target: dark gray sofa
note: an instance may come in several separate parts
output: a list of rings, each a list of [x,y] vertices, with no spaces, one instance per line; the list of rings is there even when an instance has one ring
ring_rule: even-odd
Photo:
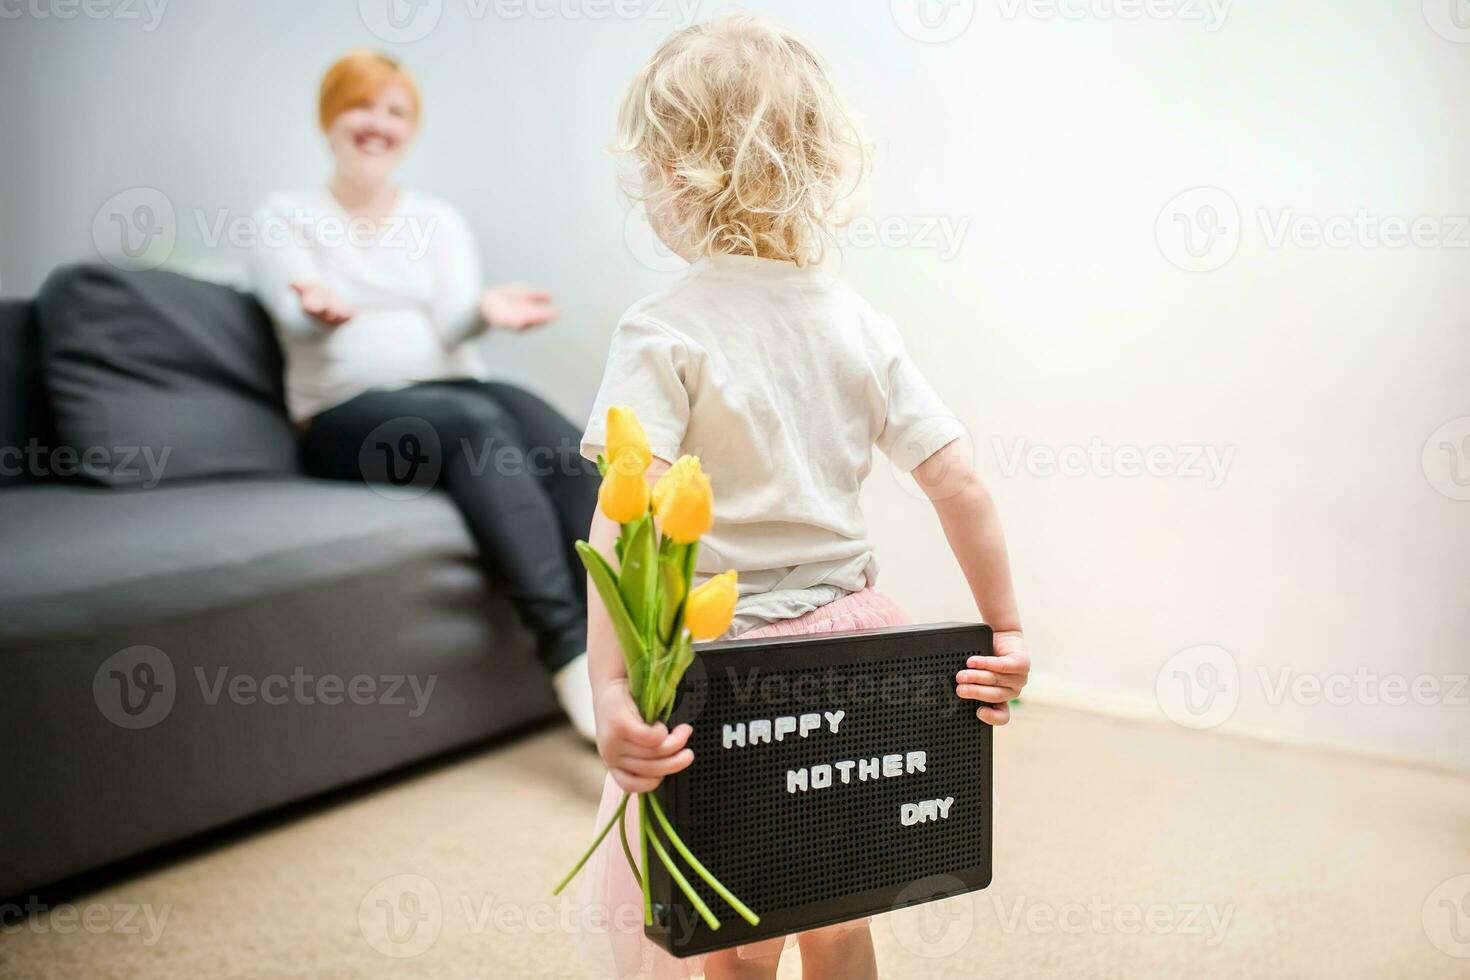
[[[0,704],[5,759],[0,791],[0,897],[10,897],[198,833],[555,715],[556,705],[528,634],[507,602],[484,579],[459,515],[439,493],[393,500],[364,485],[311,480],[294,471],[294,444],[280,407],[279,355],[259,307],[241,293],[163,273],[129,273],[81,266],[55,274],[38,302],[0,302]],[[69,445],[56,424],[101,440],[137,424],[139,395],[164,407],[173,456],[159,481],[114,479],[134,444]],[[153,374],[130,361],[140,351],[156,365],[176,357],[167,347],[171,337],[235,344],[230,357],[264,380],[245,385],[199,350],[179,355],[206,364],[208,370]],[[175,325],[160,333],[146,320],[153,309]],[[240,404],[215,409],[213,384]],[[73,473],[90,447],[88,473]],[[105,341],[88,345],[89,329]]]

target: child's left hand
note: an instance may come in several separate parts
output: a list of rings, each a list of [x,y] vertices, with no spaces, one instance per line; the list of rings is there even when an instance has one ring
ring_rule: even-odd
[[[993,634],[994,656],[973,656],[968,659],[966,668],[956,674],[956,692],[959,697],[988,703],[977,709],[977,717],[993,726],[1002,726],[1010,720],[1009,700],[1019,696],[1029,677],[1030,659],[1021,631],[1002,631]]]

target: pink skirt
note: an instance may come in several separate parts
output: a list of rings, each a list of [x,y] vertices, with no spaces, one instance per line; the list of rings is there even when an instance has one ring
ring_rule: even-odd
[[[704,957],[675,958],[648,940],[643,935],[641,890],[629,870],[615,827],[582,871],[582,950],[595,976],[631,980],[687,980],[704,974]],[[740,638],[793,636],[906,625],[911,621],[894,601],[870,588],[846,596],[796,618],[747,631]],[[605,779],[595,830],[610,820],[624,794],[608,775]],[[736,948],[742,958],[771,956],[795,940],[790,935]],[[627,814],[630,841],[636,840],[637,811]],[[827,927],[833,931],[866,925],[866,919]]]

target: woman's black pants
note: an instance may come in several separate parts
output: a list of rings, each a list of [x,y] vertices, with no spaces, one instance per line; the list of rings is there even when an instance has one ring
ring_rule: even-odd
[[[596,467],[579,456],[580,431],[541,399],[508,384],[469,380],[423,382],[403,389],[368,391],[313,417],[307,425],[301,445],[306,472],[321,478],[364,481],[391,499],[407,499],[441,487],[453,499],[475,540],[488,576],[508,592],[526,622],[539,637],[541,659],[553,671],[586,650],[586,580],[572,543],[588,534],[600,482]]]

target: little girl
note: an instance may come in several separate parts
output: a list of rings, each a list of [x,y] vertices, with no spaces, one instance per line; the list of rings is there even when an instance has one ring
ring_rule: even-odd
[[[1000,523],[993,502],[956,443],[964,431],[907,355],[895,324],[819,265],[822,243],[863,149],[819,60],[801,40],[764,21],[738,15],[692,27],[668,39],[633,81],[620,109],[619,140],[640,166],[642,196],[654,228],[667,246],[693,264],[679,283],[632,306],[618,326],[581,451],[593,459],[605,444],[608,405],[630,405],[641,420],[656,458],[647,476],[653,481],[682,453],[698,455],[715,488],[715,521],[698,554],[699,576],[737,569],[741,595],[731,632],[750,637],[894,626],[908,621],[894,602],[873,589],[877,569],[858,499],[875,445],[925,490],[995,641],[995,657],[974,657],[956,675],[958,695],[985,703],[976,714],[990,725],[1003,725],[1029,671]],[[645,725],[630,698],[623,662],[604,609],[590,604],[589,654],[599,750],[609,770],[599,822],[609,818],[623,792],[646,792],[693,761],[688,726]],[[781,939],[689,960],[674,960],[630,928],[610,929],[618,976],[773,977],[785,943]],[[806,977],[877,977],[868,923],[859,921],[796,936]],[[617,845],[603,847],[589,869],[589,899],[623,925],[641,920],[642,896]],[[598,513],[589,540],[611,559],[618,527]]]

